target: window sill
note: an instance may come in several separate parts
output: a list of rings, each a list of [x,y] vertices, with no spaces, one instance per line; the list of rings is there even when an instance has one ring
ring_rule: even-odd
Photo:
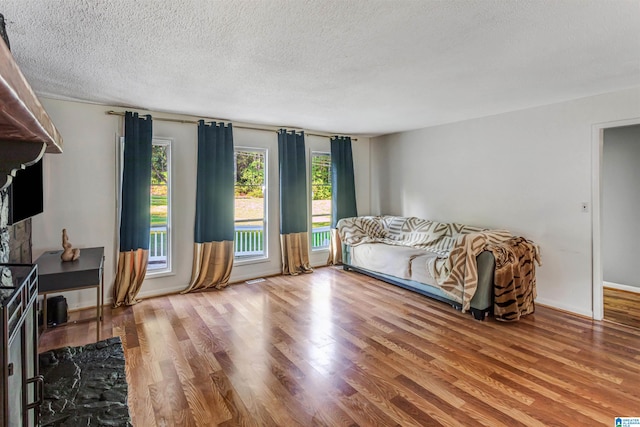
[[[268,257],[264,256],[265,257],[253,258],[245,258],[247,259],[239,258],[234,258],[233,266],[241,266],[253,264],[265,263],[270,261]]]
[[[148,279],[152,279],[171,276],[175,276],[177,274],[171,270],[160,270],[162,271],[152,272],[147,271],[146,275],[145,276],[145,280]]]

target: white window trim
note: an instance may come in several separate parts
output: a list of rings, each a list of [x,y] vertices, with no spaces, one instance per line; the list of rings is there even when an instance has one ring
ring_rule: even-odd
[[[320,155],[327,156],[331,157],[331,153],[326,151],[311,150],[311,154],[309,164],[309,193],[308,207],[309,217],[309,247],[312,253],[316,253],[329,252],[330,247],[318,248],[314,248],[313,245],[313,159],[314,155]],[[331,218],[331,212],[330,215]]]
[[[166,276],[175,275],[173,271],[172,254],[173,243],[172,232],[172,183],[173,179],[172,168],[172,153],[173,139],[167,138],[154,138],[152,140],[152,144],[168,147],[167,154],[167,175],[168,175],[167,190],[167,267],[162,269],[147,270],[146,278],[157,278]]]
[[[260,147],[234,146],[234,159],[237,151],[252,152],[256,152],[264,154],[264,181],[263,188],[264,201],[263,228],[263,239],[264,253],[261,255],[236,257],[234,253],[234,266],[238,266],[268,262],[269,261],[269,231],[268,233],[269,218],[268,214],[269,210],[269,181],[268,177],[269,173],[269,149]],[[235,211],[234,213],[234,236],[235,234]],[[234,174],[235,172],[235,163],[234,165]],[[234,191],[234,200],[235,198],[235,189]]]

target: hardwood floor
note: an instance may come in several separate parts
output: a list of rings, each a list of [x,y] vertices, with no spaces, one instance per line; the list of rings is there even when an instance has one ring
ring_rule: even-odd
[[[636,328],[640,328],[640,293],[634,293],[605,287],[603,290],[604,298],[604,318],[611,321],[625,325],[632,326]]]
[[[328,266],[298,277],[274,277],[253,285],[233,285],[223,291],[153,298],[129,308],[106,310],[103,336],[120,335],[125,349],[131,414],[135,426],[230,426],[241,425],[274,426],[385,426],[389,425],[500,426],[611,426],[615,416],[640,416],[640,331],[608,322],[597,322],[538,306],[535,314],[515,323],[501,323],[491,319],[481,322],[442,303],[355,273]],[[49,329],[41,338],[41,349],[89,343],[95,336],[95,322]]]

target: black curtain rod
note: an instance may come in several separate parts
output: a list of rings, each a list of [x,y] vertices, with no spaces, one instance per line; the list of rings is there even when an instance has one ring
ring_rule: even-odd
[[[167,118],[158,117],[158,118],[152,116],[152,120],[171,122],[185,124],[198,124],[198,121],[194,120],[177,119]],[[275,132],[277,133],[281,128],[276,129],[272,129],[264,127],[257,127],[247,126],[233,125],[234,128]],[[305,132],[305,135],[322,137],[331,138],[338,135],[321,134],[313,133],[309,133]],[[110,110],[105,113],[109,115],[124,116],[126,112],[119,112]],[[208,121],[225,122],[232,123],[231,121],[218,119],[204,119]],[[352,138],[351,141],[357,141],[357,138]],[[295,129],[286,129],[289,130],[293,130],[300,131]]]

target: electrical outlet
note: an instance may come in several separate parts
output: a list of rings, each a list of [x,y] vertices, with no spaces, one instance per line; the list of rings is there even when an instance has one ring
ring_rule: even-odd
[[[588,202],[582,202],[581,205],[581,212],[584,213],[588,213],[589,211],[589,206]]]

